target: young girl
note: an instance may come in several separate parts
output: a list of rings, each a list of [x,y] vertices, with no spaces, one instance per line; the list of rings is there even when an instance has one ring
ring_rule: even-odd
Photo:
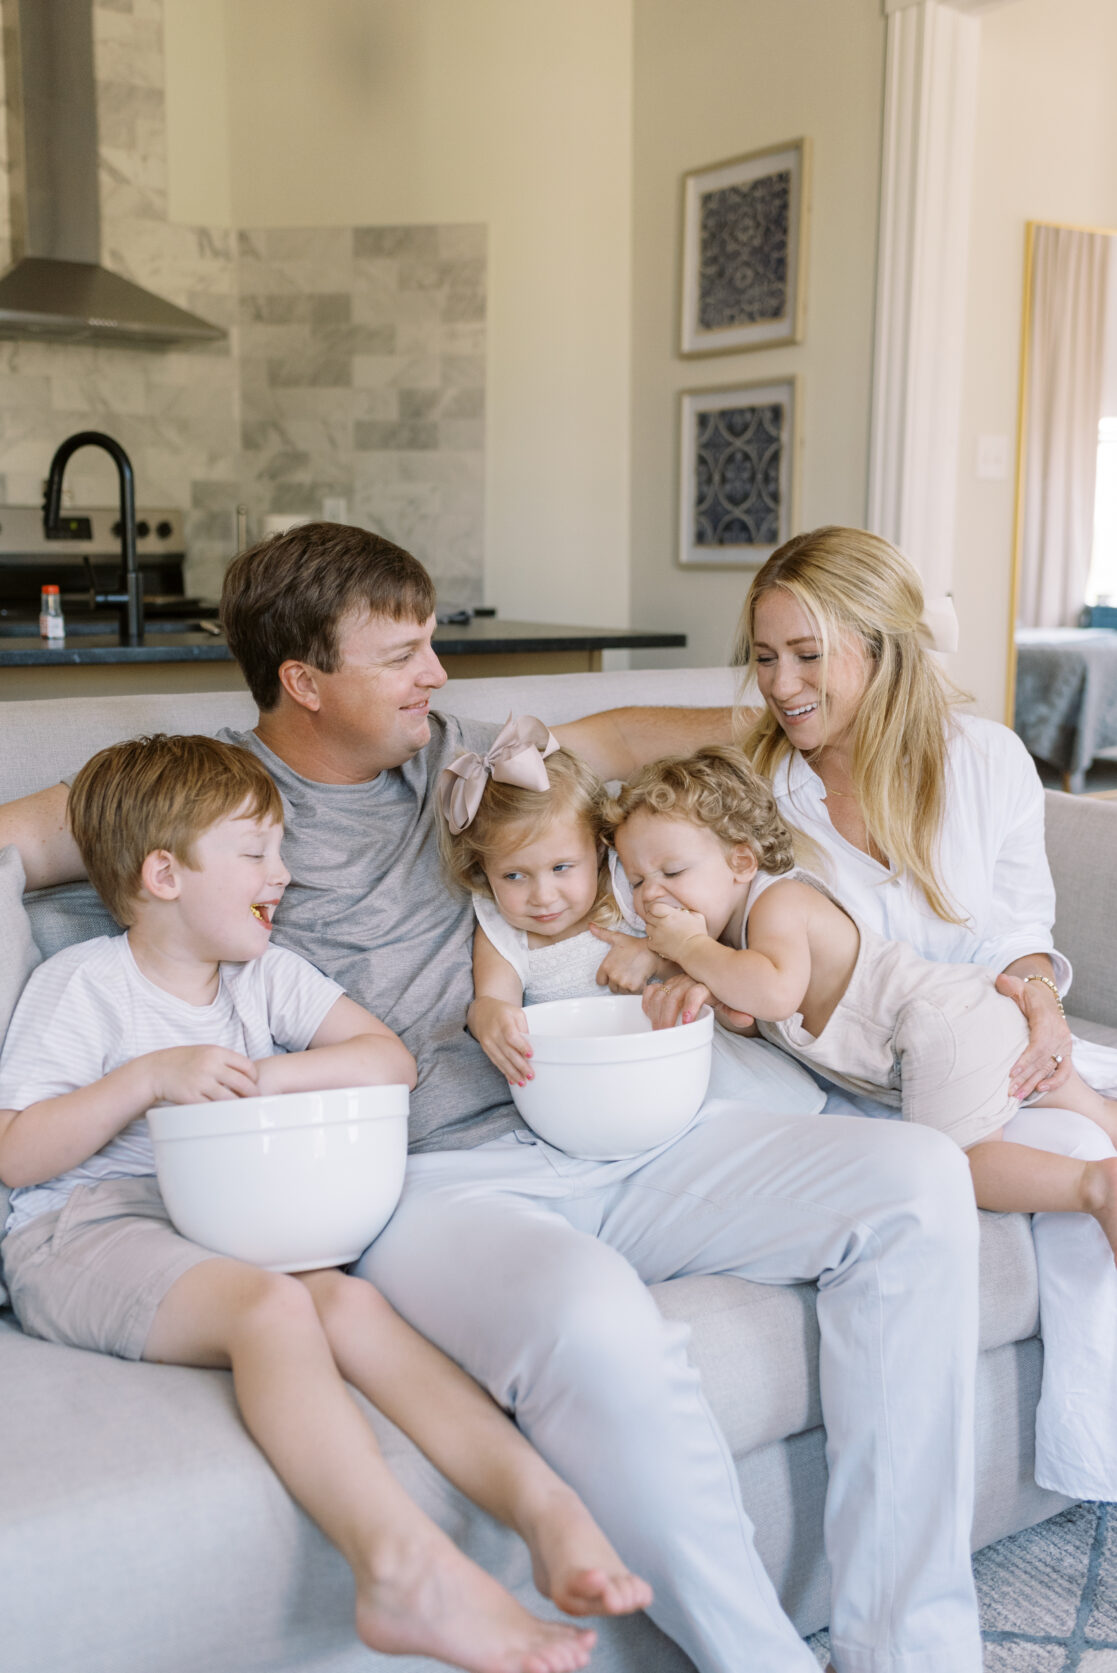
[[[533,1078],[531,1047],[523,1004],[594,995],[606,984],[615,992],[640,992],[646,984],[678,971],[651,948],[636,917],[618,907],[611,875],[612,850],[607,846],[606,789],[584,762],[561,748],[542,722],[529,716],[508,721],[487,756],[463,755],[445,771],[440,789],[443,855],[452,880],[472,893],[477,922],[474,941],[474,995],[466,1024],[496,1067],[515,1085]],[[709,1096],[733,1095],[743,1108],[790,1113],[816,1113],[826,1096],[811,1078],[766,1044],[717,1030]]]
[[[725,1005],[754,1017],[761,1035],[851,1090],[899,1106],[905,1118],[938,1127],[968,1151],[979,1206],[1005,1211],[1081,1211],[1096,1217],[1117,1257],[1117,1157],[1085,1162],[997,1140],[1019,1103],[1009,1095],[1009,1074],[1027,1039],[1027,1023],[1014,1003],[996,992],[993,974],[980,966],[932,962],[858,922],[818,879],[795,865],[792,833],[778,813],[772,792],[736,749],[710,747],[688,758],[668,758],[643,769],[609,808],[613,839],[652,949],[672,961]],[[1035,1101],[1075,1110],[1117,1137],[1117,1107],[1074,1076],[1057,1091]]]
[[[639,992],[647,979],[670,968],[649,949],[642,935],[624,932],[610,882],[604,813],[606,790],[584,761],[562,749],[542,721],[526,716],[509,720],[484,758],[471,754],[460,757],[444,772],[441,793],[443,854],[451,879],[472,893],[477,922],[474,940],[474,999],[467,1016],[468,1027],[496,1067],[515,1085],[534,1078],[523,1004],[594,995],[607,983],[614,991]]]

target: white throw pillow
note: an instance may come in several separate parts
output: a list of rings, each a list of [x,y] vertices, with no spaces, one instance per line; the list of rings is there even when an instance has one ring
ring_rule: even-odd
[[[16,848],[9,846],[0,850],[0,947],[4,948],[0,962],[0,1045],[6,1035],[12,1013],[30,974],[41,961],[42,955],[33,938],[24,902],[25,874],[20,854]],[[9,1191],[0,1185],[0,1240],[7,1217]],[[0,1284],[0,1304],[6,1301],[6,1293]]]

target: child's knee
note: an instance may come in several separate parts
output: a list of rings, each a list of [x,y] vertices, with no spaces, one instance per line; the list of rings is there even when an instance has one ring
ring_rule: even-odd
[[[317,1327],[317,1316],[313,1299],[294,1275],[252,1269],[252,1276],[240,1287],[235,1310],[234,1327],[242,1331],[303,1331]]]
[[[365,1279],[336,1271],[316,1274],[309,1286],[314,1304],[326,1334],[332,1340],[347,1337],[352,1341],[356,1332],[367,1338],[369,1332],[388,1327],[398,1320],[398,1315],[379,1291]]]

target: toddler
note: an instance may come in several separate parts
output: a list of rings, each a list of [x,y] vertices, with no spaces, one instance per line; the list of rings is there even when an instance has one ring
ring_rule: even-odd
[[[649,950],[642,932],[624,933],[611,885],[604,813],[606,789],[583,760],[562,749],[541,720],[526,716],[510,718],[485,757],[468,752],[445,769],[440,785],[440,838],[446,867],[454,883],[471,892],[477,921],[473,951],[475,996],[466,1018],[469,1029],[496,1067],[514,1085],[532,1079],[531,1051],[522,1004],[593,995],[606,983],[613,991],[640,992],[646,979],[671,967]]]
[[[1084,1162],[998,1140],[1019,1103],[1009,1096],[1009,1072],[1027,1041],[1027,1025],[1016,1004],[996,992],[993,973],[980,966],[929,962],[904,943],[888,941],[853,916],[818,879],[795,865],[792,833],[779,814],[771,791],[735,748],[709,747],[690,757],[667,758],[643,769],[609,807],[613,838],[650,944],[725,1005],[754,1019],[761,1035],[848,1089],[899,1106],[905,1118],[938,1127],[968,1151],[979,1206],[1006,1211],[1083,1211],[1096,1217],[1117,1257],[1117,1158]],[[1074,1076],[1056,1091],[1032,1101],[1083,1113],[1117,1139],[1117,1107]]]
[[[523,716],[508,721],[486,756],[462,755],[444,771],[440,785],[441,837],[445,862],[454,882],[471,891],[477,922],[474,940],[474,997],[466,1025],[499,1071],[517,1086],[533,1078],[530,1039],[522,1004],[593,995],[606,983],[615,992],[637,992],[679,968],[650,947],[637,916],[618,905],[611,872],[616,856],[607,844],[607,790],[583,761],[561,748],[540,720]],[[716,1028],[708,1098],[730,1095],[741,1108],[780,1113],[815,1113],[826,1097],[809,1075],[761,1041],[744,1039]]]
[[[29,1335],[127,1358],[230,1369],[245,1425],[293,1495],[340,1549],[355,1574],[357,1631],[366,1645],[384,1652],[428,1656],[480,1673],[561,1673],[587,1665],[593,1633],[536,1619],[460,1551],[408,1498],[381,1458],[372,1431],[345,1387],[350,1382],[417,1442],[447,1478],[526,1539],[540,1589],[571,1614],[624,1613],[647,1605],[651,1590],[626,1570],[575,1495],[550,1470],[478,1385],[398,1317],[367,1282],[332,1269],[291,1276],[264,1271],[196,1246],[175,1233],[160,1197],[144,1112],[151,1106],[366,1084],[416,1083],[415,1061],[394,1034],[306,961],[271,944],[273,914],[290,879],[280,856],[283,806],[269,775],[249,752],[203,737],[151,737],[104,749],[78,773],[69,796],[69,821],[92,882],[126,932],[68,947],[34,971],[16,1010],[0,1058],[0,1179],[14,1189],[2,1260],[13,1307]]]

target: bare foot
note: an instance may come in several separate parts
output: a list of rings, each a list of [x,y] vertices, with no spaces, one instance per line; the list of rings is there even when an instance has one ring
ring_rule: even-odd
[[[356,1620],[358,1636],[368,1647],[389,1654],[416,1654],[431,1657],[472,1673],[574,1673],[587,1665],[596,1636],[593,1631],[540,1620],[521,1607],[508,1592],[441,1534],[426,1540],[407,1543],[379,1555],[375,1573],[358,1580]]]
[[[1085,1209],[1097,1219],[1108,1240],[1117,1263],[1117,1156],[1088,1162],[1084,1165],[1082,1186]]]
[[[652,1587],[628,1570],[574,1491],[564,1487],[554,1490],[518,1530],[531,1550],[535,1583],[539,1591],[571,1615],[621,1615],[645,1609],[653,1599]]]

